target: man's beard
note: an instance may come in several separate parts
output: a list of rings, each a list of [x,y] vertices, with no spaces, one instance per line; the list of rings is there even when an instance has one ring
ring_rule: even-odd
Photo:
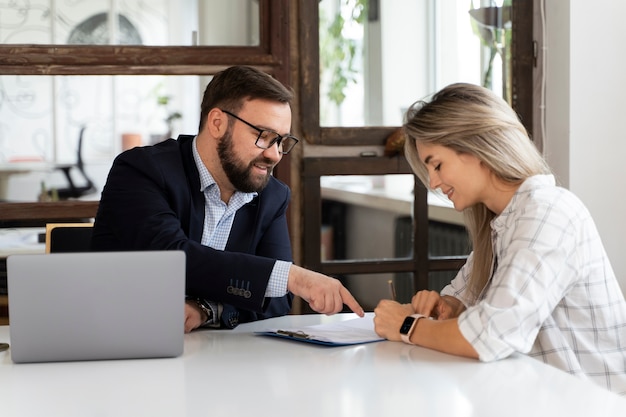
[[[232,133],[229,129],[219,143],[217,148],[222,167],[229,180],[236,190],[247,193],[262,191],[268,183],[271,176],[272,169],[271,168],[265,176],[253,176],[251,173],[253,165],[258,162],[267,165],[273,165],[273,161],[260,157],[246,165],[236,157],[232,140]]]

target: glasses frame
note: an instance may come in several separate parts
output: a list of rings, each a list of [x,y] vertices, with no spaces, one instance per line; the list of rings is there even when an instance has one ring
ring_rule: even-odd
[[[258,131],[258,135],[255,144],[258,148],[263,149],[267,149],[271,148],[274,144],[278,144],[278,149],[281,154],[286,155],[296,146],[299,141],[299,139],[291,135],[281,135],[273,130],[267,129],[262,129],[252,124],[229,111],[223,109],[219,109],[224,113],[236,119],[254,129]],[[261,137],[264,132],[269,132],[277,136],[271,141],[267,147],[260,146],[258,143]],[[281,150],[280,146],[285,138],[293,139],[293,144],[286,150]]]

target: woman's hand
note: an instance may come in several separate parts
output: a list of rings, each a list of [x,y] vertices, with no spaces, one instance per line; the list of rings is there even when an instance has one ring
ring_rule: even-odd
[[[378,335],[392,341],[401,341],[399,330],[405,318],[414,313],[414,312],[410,304],[401,304],[395,301],[384,299],[382,299],[374,311],[375,315],[374,320],[375,330]]]
[[[424,290],[418,292],[413,296],[411,304],[415,313],[422,314],[428,317],[432,317],[439,320],[443,320],[457,317],[465,308],[461,301],[451,296],[440,296],[439,292]]]

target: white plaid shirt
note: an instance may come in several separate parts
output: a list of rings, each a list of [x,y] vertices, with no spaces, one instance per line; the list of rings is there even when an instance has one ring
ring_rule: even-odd
[[[586,377],[615,392],[626,395],[626,303],[590,214],[579,199],[567,190],[556,186],[552,175],[542,175],[529,178],[520,187],[504,211],[491,222],[496,269],[477,302],[473,303],[466,292],[466,283],[471,272],[472,255],[451,284],[443,288],[442,295],[451,295],[462,301],[467,308],[459,317],[459,330],[476,350],[482,362],[504,358],[515,352],[522,352],[575,375]]]
[[[245,193],[236,191],[227,205],[221,200],[219,187],[203,163],[197,150],[196,139],[194,137],[192,149],[195,162],[200,178],[200,189],[203,193],[205,198],[205,216],[201,244],[219,250],[224,250],[226,246],[237,210],[238,210],[253,199],[258,193]],[[287,292],[288,275],[291,263],[284,261],[277,260],[271,273],[265,295],[267,297],[277,297],[284,296]],[[216,302],[207,301],[214,313],[214,324],[219,321],[219,309]]]

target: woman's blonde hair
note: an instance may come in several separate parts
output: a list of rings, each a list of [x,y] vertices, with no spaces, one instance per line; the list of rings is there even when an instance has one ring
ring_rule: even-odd
[[[511,107],[502,99],[486,88],[466,83],[456,83],[448,86],[436,93],[429,102],[418,101],[409,108],[403,128],[406,137],[405,148],[405,155],[414,172],[425,186],[429,187],[429,178],[427,168],[417,153],[416,143],[445,146],[459,153],[475,155],[498,179],[510,184],[519,184],[533,175],[552,173],[547,164],[530,139],[526,130]],[[465,221],[471,240],[474,260],[469,284],[472,298],[477,299],[489,278],[493,259],[490,222],[496,215],[483,204],[479,203],[464,210]]]

